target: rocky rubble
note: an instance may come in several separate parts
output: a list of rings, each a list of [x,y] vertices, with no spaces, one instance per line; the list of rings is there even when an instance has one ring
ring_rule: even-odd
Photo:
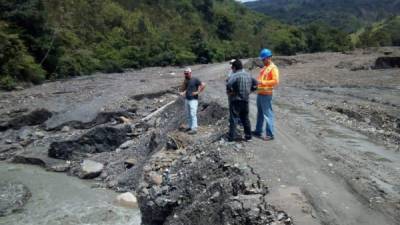
[[[153,171],[148,173],[149,179],[145,179],[140,185],[138,191],[139,205],[143,214],[143,222],[150,225],[159,224],[181,225],[188,224],[291,224],[291,220],[284,212],[279,212],[265,201],[265,195],[268,194],[268,189],[251,167],[244,165],[242,166],[231,164],[223,159],[223,151],[233,153],[229,147],[215,143],[208,145],[198,145],[187,149],[187,154],[175,160],[172,165],[163,176],[163,182],[159,184],[152,183],[150,178]]]
[[[361,130],[368,135],[377,137],[382,140],[393,143],[398,146],[400,145],[400,117],[396,113],[392,113],[389,111],[380,111],[380,109],[367,106],[359,105],[344,104],[340,105],[331,105],[326,108],[328,110],[339,115],[331,117],[336,122],[343,124],[347,126]],[[397,148],[398,152],[400,149]]]
[[[8,159],[14,162],[36,164],[57,172],[66,172],[84,179],[95,179],[97,187],[111,188],[119,192],[126,192],[115,201],[130,207],[137,203],[133,193],[137,193],[138,204],[142,212],[143,225],[160,224],[291,224],[290,218],[286,214],[275,209],[265,201],[265,195],[269,193],[267,188],[249,166],[240,166],[230,162],[224,155],[231,155],[238,152],[219,142],[227,126],[226,121],[227,110],[215,102],[201,101],[198,114],[201,127],[197,135],[191,136],[179,130],[186,119],[178,116],[184,109],[184,100],[178,97],[168,90],[159,92],[132,96],[126,104],[132,106],[136,110],[116,111],[117,113],[100,113],[88,122],[69,121],[51,129],[44,127],[40,128],[34,124],[26,124],[17,132],[7,134],[13,138],[11,142],[29,140],[25,150]]]

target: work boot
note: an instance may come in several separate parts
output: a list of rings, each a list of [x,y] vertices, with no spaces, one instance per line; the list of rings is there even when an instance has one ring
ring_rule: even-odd
[[[274,140],[274,137],[273,136],[271,137],[272,136],[267,136],[262,139],[266,141],[270,141]]]
[[[188,134],[193,135],[197,134],[197,130],[192,130],[188,131]]]
[[[230,136],[232,135],[227,134],[226,133],[225,138],[227,142],[238,142],[243,140],[241,137],[236,135],[235,137]]]
[[[252,133],[251,131],[252,135],[258,138],[261,138],[261,133],[255,132],[257,131],[252,131]]]
[[[252,137],[246,137],[245,140],[247,142],[251,142],[252,141]]]

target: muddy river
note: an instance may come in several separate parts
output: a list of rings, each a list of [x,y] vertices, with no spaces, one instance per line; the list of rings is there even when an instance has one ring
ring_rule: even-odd
[[[93,183],[87,182],[74,177],[70,177],[63,173],[56,173],[48,172],[39,167],[24,165],[0,163],[0,179],[3,181],[21,182],[29,188],[32,194],[31,198],[21,212],[12,214],[5,217],[0,217],[0,225],[17,225],[22,224],[39,225],[73,225],[71,224],[100,225],[112,224],[119,225],[139,225],[141,222],[139,209],[132,209],[120,207],[113,203],[118,193],[109,190],[92,188]]]

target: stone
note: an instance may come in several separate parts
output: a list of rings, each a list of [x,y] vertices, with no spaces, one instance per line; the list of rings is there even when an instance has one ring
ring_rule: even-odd
[[[32,131],[28,128],[24,127],[26,128],[22,128],[19,132],[18,135],[18,139],[22,141],[28,140],[32,135]]]
[[[125,168],[129,169],[136,165],[137,164],[137,160],[133,158],[130,158],[126,160],[125,159],[124,164]]]
[[[149,181],[153,184],[160,186],[162,184],[163,180],[162,176],[159,174],[153,171],[149,173]]]
[[[45,137],[45,134],[43,132],[37,131],[36,133],[35,131],[35,136],[39,138],[41,138]]]
[[[28,188],[24,185],[20,183],[0,182],[0,217],[8,215],[18,211],[22,210],[26,203],[27,203],[31,196],[31,194]]]
[[[65,126],[60,130],[63,132],[70,132],[71,128],[69,126]]]
[[[132,122],[132,120],[127,118],[123,116],[119,117],[119,119],[125,124],[131,124]]]
[[[12,144],[14,142],[12,140],[8,139],[4,141],[6,142],[4,143],[8,144]]]
[[[105,166],[101,163],[95,161],[89,160],[85,160],[81,163],[81,167],[79,173],[79,177],[83,179],[92,179],[98,177],[101,173],[104,167]]]
[[[118,205],[129,208],[137,208],[138,206],[138,204],[136,196],[129,192],[128,192],[118,195],[115,201]]]
[[[53,165],[48,168],[50,171],[57,172],[67,172],[70,168],[70,164],[66,163],[62,164],[57,164]]]
[[[126,149],[130,147],[136,143],[132,140],[130,140],[125,142],[118,148],[122,149]]]

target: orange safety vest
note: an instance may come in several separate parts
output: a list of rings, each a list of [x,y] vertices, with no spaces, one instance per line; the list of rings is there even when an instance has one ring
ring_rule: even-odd
[[[257,90],[257,94],[262,95],[272,95],[273,93],[273,88],[277,85],[279,84],[279,71],[276,65],[271,62],[272,63],[268,66],[263,66],[265,67],[261,70],[259,75],[257,79],[258,83]]]

